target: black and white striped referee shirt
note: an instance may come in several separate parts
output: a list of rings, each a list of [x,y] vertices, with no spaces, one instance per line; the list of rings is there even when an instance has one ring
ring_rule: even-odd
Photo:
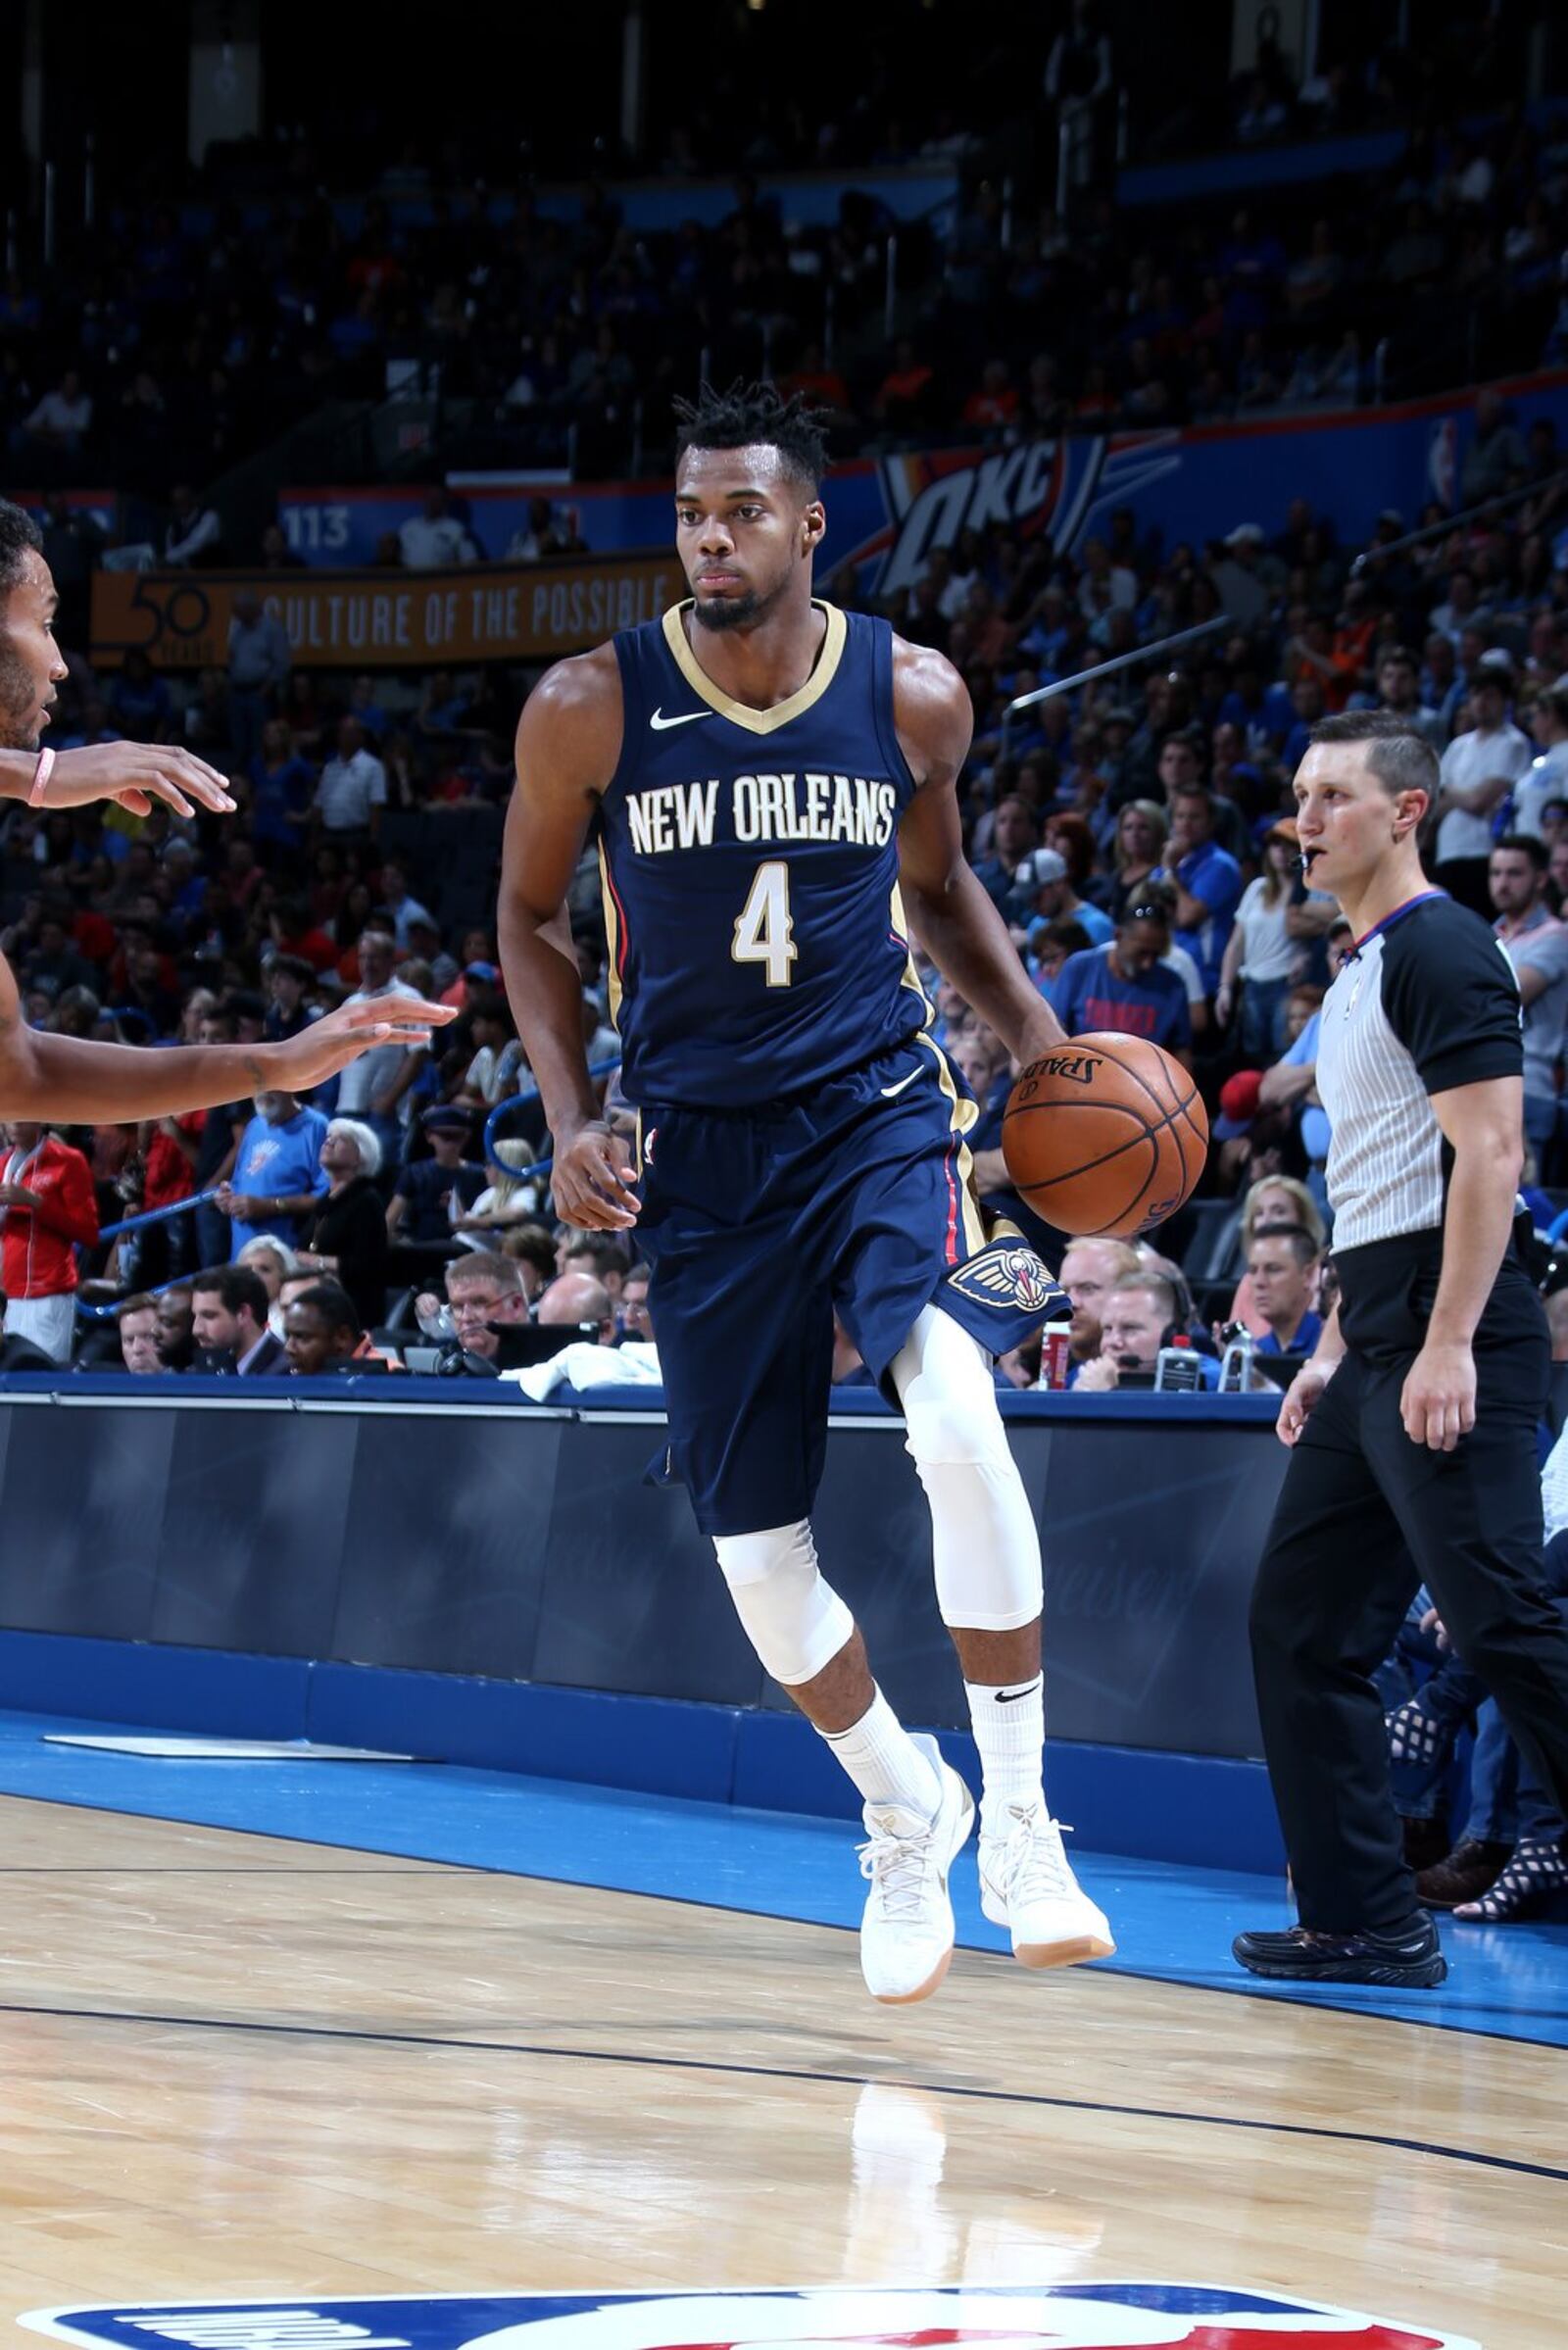
[[[1397,1279],[1401,1263],[1429,1262],[1443,1224],[1452,1154],[1432,1108],[1431,1097],[1474,1082],[1522,1074],[1521,1001],[1511,964],[1487,923],[1438,890],[1427,890],[1396,908],[1361,940],[1333,982],[1322,1007],[1315,1083],[1333,1129],[1326,1183],[1335,1216],[1333,1251],[1348,1290],[1347,1254],[1376,1245],[1407,1240],[1409,1249],[1379,1252],[1380,1271]]]

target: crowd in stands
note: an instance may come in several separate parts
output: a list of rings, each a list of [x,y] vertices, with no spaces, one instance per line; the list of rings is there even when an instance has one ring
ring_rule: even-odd
[[[1515,107],[1460,121],[1441,92],[1399,88],[1376,60],[1288,101],[1322,128],[1396,122],[1409,133],[1396,162],[1276,198],[1131,210],[1090,186],[1060,215],[1053,174],[1006,168],[925,98],[918,127],[874,105],[855,135],[812,153],[762,136],[735,179],[730,210],[713,223],[633,228],[614,179],[596,180],[564,209],[528,182],[500,195],[451,166],[386,165],[366,188],[352,142],[276,149],[270,173],[251,154],[213,159],[203,184],[122,201],[49,269],[23,261],[0,289],[0,418],[14,486],[107,480],[168,504],[158,554],[172,563],[254,562],[260,547],[229,544],[198,491],[329,399],[379,402],[400,389],[437,393],[466,463],[573,462],[580,477],[667,471],[669,396],[698,375],[771,372],[831,410],[838,452],[1220,419],[1278,408],[1351,404],[1445,354],[1447,384],[1476,372],[1464,336],[1483,320],[1489,367],[1499,375],[1568,355],[1568,127],[1539,127]],[[929,219],[898,220],[880,195],[853,183],[856,160],[884,169],[924,162],[956,168],[958,195]],[[834,164],[847,174],[833,221],[803,225],[756,176],[781,160]],[[675,135],[673,171],[719,163],[722,146]],[[1277,62],[1257,77],[1264,135],[1286,99]],[[893,349],[889,350],[889,237],[897,232]]]

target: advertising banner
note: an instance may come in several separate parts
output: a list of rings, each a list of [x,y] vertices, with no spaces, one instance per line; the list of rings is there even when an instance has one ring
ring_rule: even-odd
[[[892,593],[914,577],[932,546],[951,544],[963,526],[998,521],[1027,533],[1044,531],[1068,552],[1102,528],[1114,506],[1130,505],[1142,531],[1156,530],[1166,546],[1214,539],[1245,520],[1277,532],[1292,499],[1304,497],[1348,544],[1367,540],[1381,512],[1396,508],[1413,528],[1429,499],[1452,508],[1473,428],[1473,399],[1455,394],[1396,406],[1157,432],[1080,434],[1000,450],[954,448],[854,461],[834,468],[823,490],[829,528],[817,573],[823,581],[847,559],[862,569],[874,592]],[[514,538],[528,531],[530,502],[542,494],[596,554],[666,546],[673,536],[670,483],[559,484],[533,475],[452,475],[449,485],[482,559],[506,560]],[[422,510],[423,490],[343,489],[286,490],[280,512],[292,546],[309,565],[368,563],[384,535]],[[1503,386],[1522,430],[1538,417],[1551,417],[1568,446],[1568,374],[1558,372]]]
[[[439,666],[501,660],[543,661],[595,645],[616,631],[655,617],[679,598],[683,580],[672,553],[573,559],[552,564],[480,566],[439,571],[350,570],[95,572],[92,585],[91,636],[94,664],[119,667],[128,650],[140,648],[158,668],[223,666],[235,596],[250,587],[283,623],[298,665],[342,668]]]

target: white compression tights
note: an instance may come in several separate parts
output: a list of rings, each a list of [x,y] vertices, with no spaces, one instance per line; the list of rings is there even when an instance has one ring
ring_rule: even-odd
[[[980,1347],[955,1320],[936,1306],[926,1306],[891,1369],[906,1413],[907,1449],[915,1462],[932,1512],[936,1593],[944,1624],[961,1629],[1008,1631],[1030,1624],[1042,1611],[1043,1572],[1038,1530],[1001,1418],[990,1369]]]

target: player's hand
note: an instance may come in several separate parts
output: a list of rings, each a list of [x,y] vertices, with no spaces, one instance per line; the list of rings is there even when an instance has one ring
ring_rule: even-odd
[[[259,1050],[255,1059],[265,1067],[268,1082],[279,1090],[297,1094],[310,1091],[368,1050],[391,1043],[428,1045],[432,1031],[445,1026],[458,1016],[458,1008],[420,999],[392,996],[341,1006],[290,1039]]]
[[[1297,1374],[1283,1399],[1276,1423],[1276,1434],[1280,1442],[1288,1447],[1295,1447],[1303,1432],[1307,1420],[1322,1395],[1335,1366],[1332,1362],[1321,1362],[1310,1359]]]
[[[41,804],[48,810],[71,808],[106,800],[116,802],[136,815],[147,815],[159,800],[183,818],[193,815],[198,808],[227,813],[236,808],[225,776],[181,747],[121,741],[59,752],[49,774]]]
[[[1440,1650],[1448,1651],[1452,1648],[1450,1637],[1436,1607],[1430,1607],[1422,1615],[1419,1622],[1420,1633],[1433,1637]]]
[[[632,1186],[633,1168],[624,1142],[602,1120],[583,1124],[565,1145],[556,1150],[550,1180],[558,1216],[579,1229],[625,1230],[635,1223],[642,1203]]]
[[[1461,1437],[1474,1429],[1476,1414],[1476,1373],[1473,1353],[1468,1346],[1428,1341],[1414,1360],[1401,1392],[1400,1415],[1412,1443],[1451,1452]]]

